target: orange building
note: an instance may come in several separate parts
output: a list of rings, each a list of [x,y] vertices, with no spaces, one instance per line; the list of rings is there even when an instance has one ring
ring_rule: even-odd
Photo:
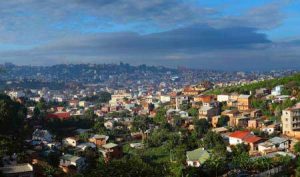
[[[243,111],[251,109],[251,95],[241,95],[239,96],[237,102],[238,100],[238,110]]]

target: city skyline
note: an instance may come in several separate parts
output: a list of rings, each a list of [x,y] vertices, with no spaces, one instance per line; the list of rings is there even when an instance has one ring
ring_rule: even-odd
[[[104,0],[96,1],[88,0],[64,1],[13,0],[0,3],[0,19],[0,63],[10,62],[21,65],[46,65],[76,63],[116,63],[123,62],[133,64],[161,65],[169,67],[183,66],[202,69],[233,70],[247,70],[296,69],[300,67],[300,11],[300,2],[284,0],[274,1],[242,1],[232,0],[225,4],[221,1],[177,0],[155,0],[151,1],[131,0]]]

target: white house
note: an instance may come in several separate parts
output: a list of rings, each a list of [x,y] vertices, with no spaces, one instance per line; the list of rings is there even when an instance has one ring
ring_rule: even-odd
[[[276,96],[282,95],[281,94],[283,87],[283,85],[280,85],[276,86],[276,87],[272,89],[271,94],[271,95]]]
[[[171,101],[171,97],[168,95],[162,95],[160,96],[160,100],[162,103],[166,103]]]
[[[60,157],[60,166],[64,167],[68,167],[72,166],[76,167],[77,170],[80,171],[84,169],[86,164],[85,162],[85,158],[71,155],[70,154],[66,154]]]
[[[250,150],[256,150],[257,148],[258,143],[261,142],[261,138],[254,135],[252,132],[248,131],[236,131],[228,135],[229,139],[229,144],[231,145],[235,145],[243,143],[248,145],[250,146]]]
[[[274,137],[262,143],[258,144],[258,149],[260,152],[264,152],[270,150],[268,151],[273,150],[287,150],[289,148],[290,144],[290,140],[286,138],[278,137]]]
[[[107,129],[112,130],[114,127],[114,121],[110,120],[109,120],[105,122],[104,125]]]
[[[207,151],[202,148],[197,148],[199,149],[196,149],[192,151],[187,151],[186,154],[187,159],[186,160],[188,166],[195,167],[200,167],[205,161],[209,159],[210,155]]]
[[[217,95],[217,101],[220,102],[227,102],[229,99],[229,95]]]
[[[64,138],[62,142],[64,146],[69,146],[76,147],[78,144],[78,139],[74,137],[66,137],[68,138]]]
[[[52,142],[52,136],[48,130],[43,130],[37,129],[33,132],[32,136],[32,140],[37,141],[41,141]]]
[[[12,91],[8,92],[8,94],[12,99],[21,98],[19,97],[24,97],[25,95],[26,94],[22,91]]]
[[[179,114],[181,118],[187,118],[189,116],[188,113],[189,112],[183,111],[179,111]]]
[[[90,148],[95,149],[96,147],[97,146],[93,143],[88,143],[90,142],[86,143],[82,143],[76,146],[76,148],[77,148],[83,151],[88,148]]]

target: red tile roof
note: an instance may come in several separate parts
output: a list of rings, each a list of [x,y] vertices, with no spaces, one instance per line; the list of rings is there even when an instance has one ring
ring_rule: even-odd
[[[246,137],[248,135],[252,133],[249,131],[236,131],[232,133],[228,136],[230,137],[242,139]]]
[[[253,143],[257,142],[261,140],[261,138],[256,136],[250,133],[252,132],[249,131],[236,131],[232,133],[229,136],[229,137],[241,139],[243,141],[247,143]]]
[[[257,142],[261,140],[261,138],[254,135],[251,135],[242,140],[248,143],[253,143]]]
[[[49,114],[48,113],[47,118],[51,119],[55,118],[62,119],[69,119],[70,117],[70,113],[68,112],[58,112],[56,113]]]

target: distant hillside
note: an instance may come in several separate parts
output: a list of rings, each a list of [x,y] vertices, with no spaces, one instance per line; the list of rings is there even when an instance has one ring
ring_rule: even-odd
[[[209,94],[216,94],[229,93],[236,92],[241,94],[242,93],[249,93],[250,91],[254,92],[256,89],[263,88],[271,89],[278,85],[284,85],[285,91],[284,89],[285,94],[291,94],[291,92],[292,90],[297,88],[300,87],[300,73],[298,73],[293,75],[280,78],[273,79],[269,80],[262,81],[255,83],[248,84],[239,86],[233,86],[220,88],[214,89],[206,93]]]

